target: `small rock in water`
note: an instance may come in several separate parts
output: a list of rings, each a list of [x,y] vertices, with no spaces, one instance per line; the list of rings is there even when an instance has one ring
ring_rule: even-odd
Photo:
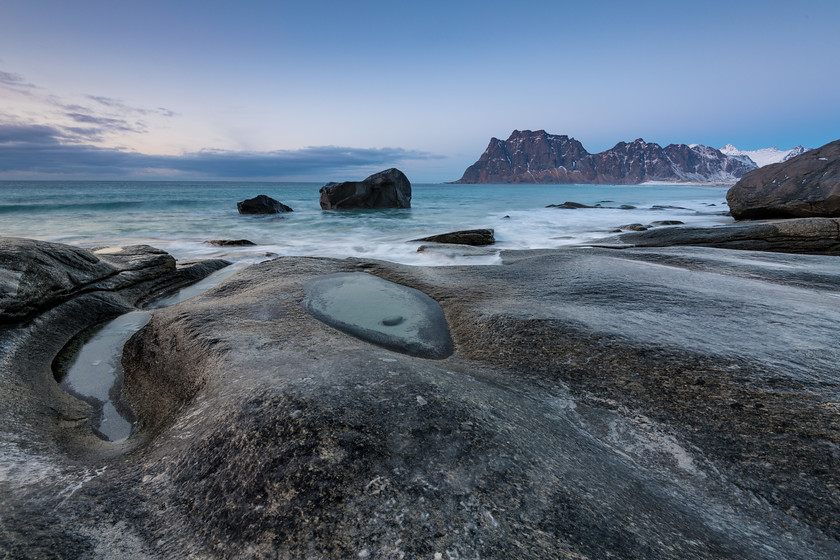
[[[474,230],[465,230],[436,235],[413,240],[411,241],[418,242],[425,241],[446,244],[455,244],[475,246],[491,245],[495,243],[494,229],[476,229]]]
[[[685,223],[677,220],[662,220],[660,221],[655,221],[651,222],[650,226],[657,227],[663,226],[682,225]]]
[[[632,224],[628,224],[620,226],[619,225],[619,229],[625,231],[645,231],[649,228],[640,223],[634,223]]]
[[[217,239],[213,240],[208,240],[204,242],[207,244],[218,246],[255,246],[256,244],[246,239]]]
[[[550,208],[573,209],[588,208],[595,208],[595,206],[591,206],[575,202],[567,201],[561,204],[550,204],[545,207]]]
[[[293,211],[293,209],[266,195],[259,195],[256,197],[236,203],[239,214],[273,214]]]

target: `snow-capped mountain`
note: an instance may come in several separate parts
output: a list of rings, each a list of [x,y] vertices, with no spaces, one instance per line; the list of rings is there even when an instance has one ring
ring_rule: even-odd
[[[726,146],[720,149],[720,152],[731,157],[741,158],[742,157],[747,157],[759,167],[763,167],[770,164],[786,161],[809,150],[800,145],[788,150],[780,150],[776,147],[747,151],[740,150],[731,144],[727,144]]]

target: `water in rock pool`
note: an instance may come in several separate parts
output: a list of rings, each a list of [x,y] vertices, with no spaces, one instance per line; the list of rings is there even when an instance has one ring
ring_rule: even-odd
[[[62,369],[59,384],[65,391],[85,401],[93,407],[91,426],[95,434],[108,441],[122,441],[131,435],[134,419],[130,410],[120,399],[123,375],[121,364],[122,348],[129,338],[150,320],[151,312],[138,310],[121,315],[97,328],[75,354],[67,366]],[[221,270],[194,284],[184,287],[149,304],[148,310],[175,304],[195,296],[213,287],[242,268],[245,263],[240,263]]]
[[[119,394],[122,385],[121,350],[126,341],[149,321],[151,314],[145,311],[135,311],[123,315],[105,324],[85,343],[76,355],[60,382],[60,386],[68,392],[89,403],[93,408],[92,429],[101,437],[110,441],[121,441],[131,434],[133,420],[129,411],[120,403]]]

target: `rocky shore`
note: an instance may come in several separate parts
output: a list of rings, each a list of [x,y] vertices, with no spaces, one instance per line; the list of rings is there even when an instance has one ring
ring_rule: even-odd
[[[143,301],[169,272],[144,275],[131,250],[88,252],[39,242],[4,241],[1,258],[3,321],[0,333],[0,549],[10,558],[772,558],[836,558],[840,553],[840,387],[836,330],[840,306],[830,304],[840,291],[840,265],[834,257],[684,247],[580,248],[502,253],[503,266],[415,267],[376,261],[288,257],[253,265],[193,300],[155,311],[150,322],[125,345],[123,395],[140,421],[128,441],[116,444],[96,439],[85,424],[85,405],[56,388],[49,365],[67,341],[85,326]],[[454,350],[431,359],[395,352],[332,328],[305,310],[315,279],[347,273],[364,274],[427,294],[441,307]],[[30,245],[38,258],[16,255],[9,244]],[[144,259],[166,260],[165,270],[178,270],[165,256],[144,250]],[[48,277],[56,280],[47,293],[31,291]],[[381,324],[398,324],[391,309]]]
[[[714,227],[663,227],[641,231],[625,232],[603,240],[597,244],[602,246],[661,247],[688,246],[803,254],[840,255],[840,218],[799,218],[793,219],[738,222]]]

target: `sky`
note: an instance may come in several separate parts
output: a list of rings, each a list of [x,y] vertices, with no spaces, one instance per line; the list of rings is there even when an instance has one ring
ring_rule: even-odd
[[[774,1],[563,1],[427,0],[420,2],[325,0],[255,2],[175,1],[0,0],[0,179],[142,179],[314,181],[357,180],[387,167],[400,167],[413,183],[455,181],[482,153],[492,137],[507,138],[513,130],[539,130],[572,136],[593,154],[638,137],[658,144],[697,143],[719,148],[730,142],[740,149],[816,147],[840,138],[840,1],[818,0],[800,4]]]

